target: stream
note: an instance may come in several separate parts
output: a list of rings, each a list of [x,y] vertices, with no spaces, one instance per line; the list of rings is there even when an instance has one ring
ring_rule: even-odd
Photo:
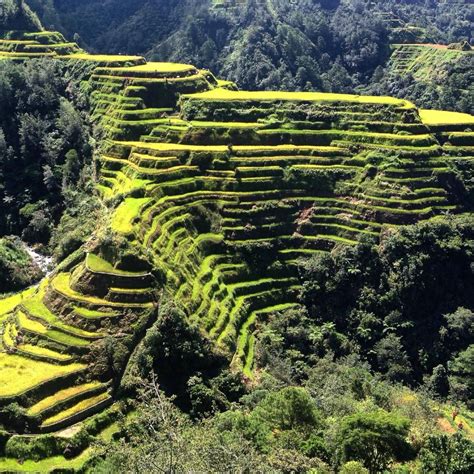
[[[25,249],[32,259],[38,266],[46,277],[52,272],[53,268],[53,258],[50,256],[46,256],[39,253],[33,248],[29,246],[25,243],[23,243]]]

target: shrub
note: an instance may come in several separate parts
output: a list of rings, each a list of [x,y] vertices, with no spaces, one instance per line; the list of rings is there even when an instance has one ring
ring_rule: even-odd
[[[408,434],[410,423],[408,419],[380,410],[375,412],[359,413],[346,417],[342,420],[339,435],[341,457],[343,462],[354,460],[361,461],[371,474],[381,472],[388,468],[392,460],[405,460],[410,458],[413,454],[411,447],[406,440]]]
[[[38,266],[33,261],[26,251],[19,239],[15,237],[5,237],[0,240],[0,293],[10,292],[20,290],[38,281],[41,277],[42,273]]]

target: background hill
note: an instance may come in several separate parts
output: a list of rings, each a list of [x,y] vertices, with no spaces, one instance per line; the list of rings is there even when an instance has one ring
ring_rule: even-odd
[[[208,68],[221,77],[234,81],[242,88],[261,89],[314,90],[334,92],[387,93],[417,101],[418,105],[473,112],[467,101],[455,96],[433,77],[424,82],[425,91],[414,90],[416,82],[412,77],[394,75],[387,65],[392,52],[391,43],[429,42],[446,44],[462,41],[472,42],[472,27],[474,7],[463,1],[455,3],[418,1],[312,0],[289,2],[285,0],[250,0],[242,2],[199,0],[137,0],[89,0],[78,2],[67,0],[28,0],[48,28],[61,30],[67,37],[76,39],[87,49],[145,55],[148,59],[185,62]],[[446,63],[446,77],[466,75],[463,67],[457,67],[457,60]],[[471,55],[468,68],[473,67]]]
[[[3,0],[0,4],[0,33],[11,30],[37,30],[41,29],[41,25],[36,15],[31,10],[28,5],[23,2],[23,0]]]

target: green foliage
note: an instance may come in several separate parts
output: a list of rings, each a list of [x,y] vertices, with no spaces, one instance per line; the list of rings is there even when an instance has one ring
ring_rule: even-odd
[[[391,90],[393,95],[416,99],[430,107],[441,104],[451,109],[469,110],[472,105],[467,88],[456,86],[456,81],[469,79],[462,65],[452,65],[457,71],[447,71],[447,82],[444,74],[439,74],[439,84],[431,86],[424,83],[417,84],[411,77],[402,78],[384,74],[382,69],[390,55],[390,43],[398,41],[397,27],[410,36],[414,30],[423,32],[423,41],[445,44],[473,39],[469,26],[473,10],[463,3],[395,1],[373,2],[326,0],[322,2],[300,1],[296,4],[283,0],[226,2],[240,5],[233,8],[214,8],[213,2],[202,0],[189,3],[179,1],[115,0],[105,3],[98,0],[78,3],[71,0],[55,3],[48,0],[29,0],[46,24],[61,27],[71,38],[75,32],[93,48],[117,52],[138,53],[170,61],[190,63],[209,68],[221,77],[233,80],[243,88],[257,89],[318,90],[331,92],[345,92],[374,83],[373,91]]]
[[[10,237],[0,238],[0,293],[6,293],[20,290],[38,281],[42,277],[42,272],[27,253],[23,245],[18,238]]]
[[[32,242],[48,243],[52,230],[61,216],[65,206],[66,196],[71,189],[81,189],[90,178],[81,173],[85,164],[91,162],[91,149],[89,131],[86,121],[86,113],[72,105],[82,101],[81,95],[67,79],[62,63],[49,60],[33,60],[19,65],[5,60],[0,62],[0,233],[23,233],[24,238]]]
[[[73,385],[76,399],[68,400],[73,376],[59,380],[69,387],[58,392],[50,375],[72,367],[81,368],[81,381],[112,380],[113,393],[137,407],[137,418],[123,422],[123,439],[119,433],[93,467],[94,471],[185,472],[260,471],[325,473],[338,468],[365,473],[358,460],[377,473],[395,461],[404,461],[434,433],[437,413],[424,395],[393,384],[401,382],[413,385],[423,382],[441,399],[449,393],[467,403],[471,386],[472,278],[472,217],[448,217],[411,227],[383,227],[381,222],[404,223],[450,210],[470,209],[464,201],[462,172],[454,181],[450,155],[467,150],[442,145],[449,133],[427,134],[414,105],[393,98],[297,93],[239,93],[215,89],[212,75],[187,66],[146,64],[129,68],[101,67],[78,91],[68,66],[53,62],[45,74],[37,64],[0,68],[0,197],[7,213],[0,216],[0,227],[11,228],[31,242],[49,242],[61,259],[92,237],[82,251],[71,257],[41,288],[41,298],[27,302],[13,315],[5,317],[4,344],[22,354],[22,337],[37,345],[26,355],[2,353],[7,396],[30,391],[4,411],[7,425],[25,431],[76,420],[75,416],[112,399],[103,391],[88,398]],[[380,16],[367,15],[364,1],[325,2],[323,13],[318,2],[303,2],[299,12],[285,1],[245,2],[242,18],[209,14],[197,1],[194,19],[154,51],[206,59],[230,76],[262,89],[274,86],[296,89],[348,90],[367,82],[375,68],[386,60],[389,29]],[[91,155],[86,93],[91,91],[95,117],[111,137],[128,137],[129,143],[105,139],[100,130],[101,190],[111,210],[111,220],[102,203],[93,197]],[[40,458],[59,449],[40,442],[11,443],[13,455]],[[179,13],[186,2],[125,2],[117,6],[125,16],[141,6],[149,13],[156,6]],[[41,364],[35,358],[70,350],[80,365]],[[193,92],[211,89],[194,97],[203,103],[191,104],[193,95],[184,95],[182,118],[162,118],[179,111],[159,107],[175,105],[175,91]],[[32,392],[35,405],[62,398],[61,405],[27,423]],[[80,79],[94,67],[76,67],[75,61],[93,61],[90,55],[67,59]],[[80,452],[90,441],[89,431],[73,441],[70,452]],[[224,370],[236,345],[239,350],[230,367],[244,367],[245,377]],[[126,35],[123,40],[146,46],[146,30],[134,28],[142,37]],[[469,143],[471,134],[449,135],[451,142]],[[60,34],[45,32],[37,36],[43,42],[60,38]],[[228,56],[223,47],[229,41],[240,53]],[[156,78],[166,72],[197,76]],[[72,19],[85,3],[70,10]],[[151,284],[150,269],[160,280]],[[161,392],[157,380],[176,403]],[[120,61],[102,55],[98,61]],[[158,125],[148,138],[139,137]],[[36,377],[43,386],[30,387]],[[255,353],[258,369],[251,370]],[[319,255],[306,261],[298,256]]]
[[[253,412],[253,416],[275,429],[283,431],[290,430],[294,430],[306,432],[316,429],[322,425],[315,404],[304,389],[296,387],[288,387],[274,394],[269,394],[257,407]]]
[[[472,216],[460,216],[407,226],[384,234],[379,243],[364,238],[357,247],[343,249],[330,255],[315,256],[307,262],[302,276],[304,281],[303,299],[314,327],[332,323],[336,332],[349,338],[351,345],[369,356],[372,366],[386,374],[391,380],[406,381],[421,381],[423,375],[431,375],[433,368],[441,364],[445,366],[450,358],[460,350],[466,348],[469,340],[468,332],[461,331],[467,336],[461,338],[459,327],[470,328],[470,311],[457,308],[473,308],[472,294],[473,275],[470,269],[472,261]],[[455,313],[445,318],[443,314]],[[430,277],[437,274],[436,280]]]
[[[429,388],[435,396],[437,395],[443,398],[447,397],[450,388],[449,384],[448,375],[447,371],[443,365],[437,365],[433,370],[432,374],[428,380],[428,386]]]
[[[342,474],[368,474],[369,472],[363,465],[363,464],[357,461],[349,461],[342,466],[340,472]]]
[[[29,6],[22,0],[2,0],[0,7],[0,32],[12,30],[25,30],[36,31],[41,29],[41,25],[36,15],[31,10]]]
[[[61,261],[74,252],[89,239],[93,232],[100,226],[105,210],[96,196],[86,189],[85,191],[69,189],[64,193],[65,203],[65,210],[57,226],[53,231],[50,243],[51,248],[57,261]]]
[[[409,420],[383,411],[375,411],[377,412],[361,413],[347,417],[342,420],[340,429],[341,451],[343,461],[357,460],[362,461],[365,467],[372,473],[381,472],[388,468],[392,460],[404,460],[410,457],[411,453],[410,446],[406,440],[409,427]]]
[[[172,302],[161,304],[156,323],[148,330],[136,355],[136,362],[137,376],[141,378],[145,376],[155,369],[159,375],[159,382],[168,393],[177,394],[181,403],[189,407],[189,396],[194,401],[195,415],[203,414],[213,406],[213,396],[209,394],[207,388],[189,379],[201,373],[212,375],[225,361],[215,354],[209,341],[203,337],[198,328],[189,325],[183,312]],[[206,402],[202,401],[203,397],[207,398]],[[222,398],[218,393],[216,398]]]
[[[249,441],[235,433],[222,432],[216,429],[208,422],[201,422],[193,427],[188,418],[165,396],[154,382],[150,383],[144,382],[138,394],[143,403],[139,408],[131,423],[127,424],[125,431],[126,438],[105,447],[105,460],[99,459],[92,472],[130,471],[139,472],[204,472],[215,473],[227,471],[238,472],[260,472],[268,468],[261,455]]]
[[[474,409],[474,401],[473,397],[474,391],[474,344],[470,344],[467,349],[459,353],[448,365],[449,369],[450,377],[451,391],[455,398],[467,403],[470,409]]]
[[[452,436],[443,435],[433,436],[429,438],[419,454],[420,464],[420,473],[427,474],[433,472],[447,474],[464,474],[474,471],[474,443],[460,434],[456,434]]]
[[[428,58],[425,64],[428,75],[424,80],[417,79],[410,70],[402,73],[394,71],[389,68],[387,73],[379,77],[375,73],[373,81],[365,91],[372,93],[378,93],[405,98],[416,103],[420,107],[424,107],[432,109],[439,109],[452,110],[474,114],[473,102],[474,88],[472,84],[471,75],[474,62],[474,54],[470,53],[464,55],[458,59],[439,66],[434,66],[433,61]],[[436,74],[431,73],[435,70]]]

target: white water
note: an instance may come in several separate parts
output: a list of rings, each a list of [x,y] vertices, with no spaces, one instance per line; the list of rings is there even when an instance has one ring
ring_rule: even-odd
[[[38,266],[47,277],[51,272],[53,268],[53,258],[49,256],[42,255],[37,252],[31,247],[24,243],[25,249],[32,259]]]

